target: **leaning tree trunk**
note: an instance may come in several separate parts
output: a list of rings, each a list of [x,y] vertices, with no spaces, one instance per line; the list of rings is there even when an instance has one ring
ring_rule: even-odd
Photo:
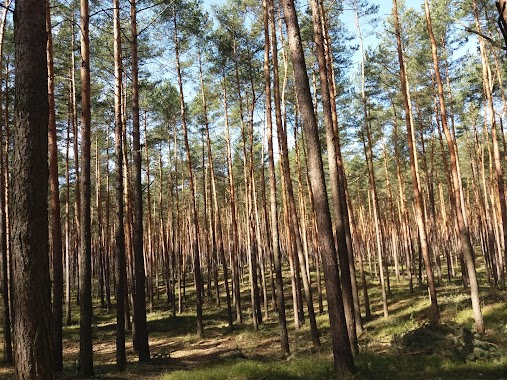
[[[356,327],[354,334],[363,330],[362,329],[359,300],[357,289],[357,284],[355,275],[354,256],[347,200],[347,183],[343,166],[343,161],[341,155],[341,146],[339,133],[338,118],[336,110],[336,83],[335,76],[334,61],[328,27],[328,23],[323,2],[319,0],[317,6],[320,19],[319,21],[322,37],[322,46],[324,51],[325,65],[327,73],[329,98],[330,107],[336,157],[336,163],[338,182],[337,188],[339,193],[338,199],[341,207],[341,217],[336,219],[335,231],[342,231],[338,233],[339,240],[345,238],[345,243],[338,241],[338,245],[342,244],[347,250],[338,248],[339,264],[342,270],[341,275],[341,281],[344,292],[344,303],[346,315],[348,323],[352,318],[347,317],[349,314],[349,310],[353,310],[353,317]],[[313,81],[316,88],[316,77],[314,72]],[[316,90],[314,96],[317,96]]]
[[[280,99],[278,93],[278,74],[277,61],[274,54],[272,58],[276,65],[274,72],[275,115],[279,142],[281,149],[282,168],[284,172],[283,178],[285,183],[288,205],[289,229],[290,235],[294,240],[294,253],[298,256],[294,256],[294,260],[296,277],[296,281],[299,281],[298,269],[302,279],[305,301],[307,306],[310,323],[312,341],[315,347],[320,347],[320,341],[313,304],[313,299],[311,289],[310,279],[308,276],[305,265],[304,250],[301,236],[299,216],[297,211],[290,170],[289,153],[287,138],[287,131],[282,127],[280,107]]]
[[[338,229],[344,229],[345,240],[347,249],[346,252],[348,257],[339,253],[339,259],[340,267],[343,268],[341,275],[342,283],[348,295],[344,297],[344,304],[352,302],[353,309],[356,328],[355,335],[360,334],[363,328],[362,325],[355,267],[355,260],[351,229],[352,207],[349,214],[347,183],[341,151],[341,147],[337,113],[336,108],[336,96],[337,90],[331,39],[329,35],[329,28],[323,2],[319,1],[319,5],[323,36],[324,38],[324,48],[326,55],[327,73],[329,80],[329,95],[331,107],[331,115],[333,126],[333,131],[336,148],[337,167],[342,219],[337,221],[338,225]],[[370,308],[368,295],[366,291],[365,296],[365,308],[368,314]],[[366,282],[363,288],[367,288]],[[348,270],[346,267],[348,263]]]
[[[273,87],[275,112],[276,123],[279,143],[281,150],[281,161],[287,197],[288,209],[289,229],[290,237],[294,239],[294,249],[296,256],[294,257],[296,281],[299,281],[299,272],[303,283],[304,295],[308,311],[308,316],[310,321],[311,335],[313,344],[316,348],[320,346],[320,341],[313,304],[313,300],[310,281],[305,266],[304,250],[300,230],[300,224],[296,206],[290,171],[289,152],[287,138],[287,131],[283,127],[282,121],[280,91],[279,90],[279,83],[277,49],[276,38],[272,40],[273,46],[273,55],[272,53],[274,83]]]
[[[17,174],[12,177],[12,238],[14,329],[15,374],[17,379],[45,380],[54,378],[53,340],[51,324],[51,302],[48,245],[48,132],[48,98],[46,48],[47,37],[46,26],[46,0],[21,0],[16,3],[14,18],[14,34],[16,78],[14,148],[13,172]]]
[[[411,168],[416,214],[416,220],[418,228],[420,246],[424,260],[431,302],[431,313],[430,318],[432,323],[439,323],[439,311],[433,273],[431,265],[425,224],[423,200],[419,182],[416,148],[415,150],[414,134],[411,110],[409,101],[407,81],[407,74],[405,70],[405,66],[401,41],[400,28],[398,19],[397,0],[393,0],[393,11],[395,22],[398,57],[400,69],[400,77],[402,89],[403,100],[405,108],[405,112]]]
[[[282,4],[288,32],[289,45],[292,57],[297,93],[307,141],[309,174],[313,191],[312,195],[314,202],[315,212],[317,216],[317,224],[325,275],[328,305],[334,360],[334,368],[337,373],[345,375],[354,371],[354,362],[350,346],[344,312],[341,288],[329,206],[319,139],[317,122],[314,111],[299,27],[294,2],[290,0],[283,0]]]
[[[346,201],[342,203],[341,197],[340,188],[337,146],[333,129],[333,122],[327,66],[324,47],[324,41],[319,3],[317,0],[312,0],[312,12],[314,36],[318,61],[319,73],[321,88],[321,94],[326,135],[329,168],[331,183],[333,207],[335,222],[335,236],[337,244],[339,262],[341,274],[341,282],[343,290],[344,309],[345,313],[351,349],[353,353],[358,353],[358,347],[356,327],[352,290],[351,277],[344,219],[342,206],[346,205]]]

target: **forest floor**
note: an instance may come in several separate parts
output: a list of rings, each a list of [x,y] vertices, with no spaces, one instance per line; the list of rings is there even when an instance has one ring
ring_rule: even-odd
[[[163,310],[165,303],[161,298],[157,306],[160,310],[147,314],[150,338],[151,362],[144,364],[139,363],[133,350],[131,336],[127,336],[128,370],[122,373],[115,370],[115,323],[114,309],[108,313],[95,304],[94,311],[94,353],[95,377],[101,379],[161,379],[165,380],[234,379],[238,380],[285,379],[336,379],[332,371],[332,358],[329,333],[329,321],[325,314],[317,316],[317,320],[321,335],[322,346],[317,349],[312,347],[308,322],[296,332],[292,317],[292,309],[287,310],[291,354],[287,356],[281,354],[278,337],[279,327],[276,313],[271,310],[256,332],[251,325],[248,310],[244,309],[244,323],[230,330],[226,324],[226,308],[216,306],[213,300],[207,300],[204,310],[204,338],[198,338],[195,333],[196,320],[192,306],[194,300],[189,286],[186,311],[173,317],[170,311]],[[507,296],[505,292],[493,291],[482,283],[482,305],[487,332],[479,335],[474,332],[470,298],[457,281],[438,287],[438,293],[442,324],[434,329],[427,324],[428,299],[426,290],[418,287],[410,294],[405,283],[391,279],[391,293],[389,297],[389,317],[383,318],[381,298],[378,284],[371,282],[369,291],[373,317],[364,323],[364,332],[359,336],[360,352],[355,359],[357,372],[352,379],[507,379]],[[64,371],[58,379],[72,379],[76,377],[77,360],[79,347],[79,328],[77,324],[64,327]],[[0,365],[0,379],[14,379],[12,368]],[[244,307],[248,306],[249,294],[245,287],[243,303]],[[286,286],[286,299],[290,290],[290,286]],[[76,308],[73,321],[78,317]]]

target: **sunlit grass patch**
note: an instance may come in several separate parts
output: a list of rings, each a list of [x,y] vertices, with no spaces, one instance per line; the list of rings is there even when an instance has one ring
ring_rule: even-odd
[[[383,338],[402,333],[411,329],[420,324],[419,318],[421,314],[429,305],[427,298],[421,297],[415,297],[411,302],[397,301],[404,306],[390,312],[389,316],[385,319],[379,310],[373,319],[366,324],[366,328],[369,333],[377,338]]]
[[[274,380],[293,379],[337,379],[333,372],[330,358],[317,357],[313,359],[309,358],[288,360],[272,361],[237,360],[227,361],[202,369],[182,371],[176,371],[167,374],[162,377],[163,380],[185,380],[189,379],[196,380],[245,380],[270,379]]]
[[[483,360],[462,362],[453,361],[436,354],[430,355],[416,355],[408,354],[386,355],[381,355],[370,353],[362,353],[355,359],[359,369],[356,379],[388,379],[392,380],[419,379],[465,380],[488,379],[500,379],[504,376],[507,376],[507,362],[506,358],[492,361]]]

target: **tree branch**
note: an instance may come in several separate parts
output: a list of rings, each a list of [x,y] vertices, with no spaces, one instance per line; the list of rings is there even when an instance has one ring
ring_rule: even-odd
[[[504,13],[507,3],[504,1],[502,1],[503,5],[501,5],[500,1],[496,1],[496,7],[498,11],[499,15],[497,22],[504,39],[506,46],[507,46],[507,25],[506,21],[504,17]],[[507,50],[507,47],[503,47],[502,48],[503,50]]]
[[[489,42],[489,43],[495,47],[503,50],[507,50],[507,47],[502,45],[499,41],[494,40],[493,38],[482,33],[477,30],[473,29],[461,21],[456,19],[454,21],[463,26],[464,30],[467,32],[478,35],[479,37],[483,38]]]
[[[469,27],[465,27],[465,29],[464,30],[470,33],[475,34],[483,38],[496,47],[503,50],[507,50],[507,47],[503,46],[502,45],[499,41],[496,41],[492,38],[480,32]]]

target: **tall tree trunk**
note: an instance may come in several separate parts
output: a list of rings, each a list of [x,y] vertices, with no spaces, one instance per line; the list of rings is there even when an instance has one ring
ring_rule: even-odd
[[[3,350],[5,364],[13,365],[13,360],[11,320],[11,315],[9,291],[9,262],[11,261],[8,255],[8,235],[6,200],[6,174],[8,170],[3,156],[8,152],[4,150],[4,142],[3,133],[0,136],[0,239],[1,261],[1,288],[3,305],[2,315],[3,313]],[[6,24],[7,11],[10,4],[10,0],[6,0],[0,18],[0,79],[2,78],[3,68],[3,56],[4,36]],[[0,89],[0,122],[3,121],[2,105],[2,92]],[[6,106],[5,118],[7,121],[7,104]],[[9,146],[7,141],[6,146]]]
[[[72,93],[70,77],[69,78],[69,93],[68,114],[65,157],[66,185],[65,208],[65,285],[66,289],[65,300],[65,312],[66,326],[72,325],[71,295],[72,267],[71,260],[72,262],[71,253],[71,235],[70,228],[71,230],[70,207],[70,166],[69,162],[70,146],[70,135],[73,121],[72,108],[72,102],[71,95]],[[72,75],[72,70],[68,73]]]
[[[136,4],[137,0],[132,0],[130,10],[131,21],[132,79],[132,116],[133,154],[134,170],[133,177],[134,189],[133,193],[134,201],[133,236],[134,276],[135,288],[134,301],[135,347],[138,353],[139,361],[145,362],[150,360],[150,353],[148,339],[148,333],[146,316],[145,283],[145,268],[143,250],[143,209],[141,167],[142,165],[140,135],[139,106],[139,79],[137,33],[137,13]]]
[[[180,206],[178,184],[179,179],[178,174],[178,143],[176,129],[176,122],[173,127],[173,161],[174,169],[172,173],[171,195],[172,205],[172,222],[173,238],[172,243],[173,247],[172,252],[172,265],[173,287],[175,291],[175,272],[178,271],[178,310],[180,314],[182,311],[181,278],[181,260],[182,256],[180,246],[181,248],[180,217]],[[173,300],[173,317],[176,313],[176,300]]]
[[[14,38],[16,77],[15,113],[16,127],[14,131],[14,153],[12,185],[13,192],[12,207],[12,230],[14,330],[15,374],[17,379],[54,379],[53,339],[51,321],[51,299],[48,246],[48,154],[48,94],[46,45],[47,41],[46,22],[46,0],[21,0],[16,3],[14,14]]]
[[[345,375],[354,371],[354,362],[350,345],[344,312],[342,295],[332,228],[331,218],[325,181],[321,150],[318,134],[318,126],[313,107],[301,38],[294,2],[290,0],[283,0],[282,4],[288,32],[289,45],[292,57],[297,93],[307,141],[309,173],[313,191],[312,195],[317,219],[317,224],[324,267],[332,341],[332,346],[334,358],[334,368],[337,373]]]
[[[136,347],[135,342],[136,337],[135,328],[132,323],[130,317],[130,309],[133,313],[133,299],[135,291],[133,261],[133,207],[132,173],[129,158],[129,151],[126,125],[127,121],[126,112],[127,108],[126,83],[122,87],[123,93],[121,105],[122,117],[122,124],[123,170],[124,206],[125,248],[125,253],[127,265],[127,282],[125,286],[125,330],[132,330],[133,342],[133,346]],[[130,289],[130,298],[129,295],[129,287]]]
[[[325,55],[324,38],[322,27],[322,17],[318,0],[311,1],[314,35],[318,61],[320,82],[321,86],[321,93],[328,154],[329,172],[330,172],[333,207],[335,223],[335,236],[341,275],[341,281],[343,292],[343,298],[344,308],[351,348],[353,353],[358,353],[358,347],[352,290],[351,277],[343,211],[342,206],[346,204],[346,199],[343,203],[340,197],[346,193],[340,193],[340,185],[337,148],[336,139],[333,128],[333,119],[331,105],[329,80],[327,68],[327,63]]]
[[[250,106],[249,124],[249,165],[250,191],[251,194],[250,207],[254,209],[250,211],[250,222],[253,245],[252,256],[252,264],[254,301],[256,310],[256,318],[258,324],[262,323],[262,316],[258,275],[259,269],[263,267],[259,261],[262,256],[262,242],[260,234],[260,220],[259,216],[256,185],[254,171],[254,115],[256,107],[256,101],[257,97],[255,91],[254,78],[252,60],[248,60],[248,75],[250,80],[251,94],[252,98]],[[248,47],[248,53],[251,57],[252,53]]]
[[[13,274],[12,231],[12,212],[11,201],[12,197],[10,189],[12,188],[10,179],[11,177],[9,168],[11,168],[9,155],[11,150],[10,148],[12,140],[11,135],[10,121],[9,82],[9,60],[8,58],[6,63],[5,84],[5,106],[4,129],[5,135],[4,160],[4,172],[5,204],[4,215],[5,213],[6,239],[6,248],[8,268],[8,286],[11,317],[11,332],[13,328],[14,314],[14,305],[12,292],[13,286]]]
[[[153,279],[154,257],[153,245],[152,224],[151,199],[150,167],[149,148],[147,144],[147,128],[146,109],[144,115],[144,136],[145,142],[144,146],[145,156],[146,189],[147,218],[147,228],[146,230],[147,238],[145,254],[145,260],[147,267],[147,277],[148,295],[149,311],[153,312],[154,291],[153,286]]]
[[[248,124],[248,138],[247,135],[247,127],[244,120],[244,114],[242,89],[239,77],[239,65],[237,43],[238,43],[235,33],[233,39],[233,48],[235,79],[238,99],[240,118],[240,125],[243,153],[243,171],[245,183],[245,192],[244,192],[246,219],[246,250],[248,261],[250,287],[252,311],[252,321],[255,330],[262,319],[260,308],[257,275],[257,245],[254,238],[253,205],[254,198],[253,193],[254,182],[253,181],[252,156],[253,114],[255,103],[255,95],[253,83],[251,87],[252,95],[251,115]],[[248,96],[246,96],[247,110],[248,108]],[[251,79],[251,64],[249,74]],[[247,144],[250,155],[247,154]]]
[[[482,64],[483,84],[488,110],[488,116],[491,129],[491,134],[495,172],[497,184],[500,210],[503,232],[503,257],[507,258],[507,207],[505,191],[505,185],[503,175],[503,170],[501,162],[495,114],[492,90],[493,81],[491,77],[491,72],[489,65],[486,49],[483,39],[479,34],[478,38]],[[476,1],[472,0],[472,5],[476,27],[478,32],[481,33],[482,29],[480,24]],[[505,283],[500,285],[504,287]]]
[[[56,371],[63,371],[63,365],[62,330],[63,310],[63,275],[62,252],[62,235],[58,167],[58,150],[57,145],[56,122],[54,74],[53,51],[50,7],[49,0],[46,0],[46,18],[47,42],[48,87],[49,120],[48,127],[50,187],[51,199],[50,203],[51,215],[52,264],[53,272],[53,301],[52,308],[53,320],[53,339],[54,361]]]
[[[361,98],[363,109],[363,115],[364,119],[363,123],[362,137],[365,157],[367,164],[369,177],[371,198],[372,200],[375,231],[380,279],[382,296],[384,317],[388,317],[388,309],[385,280],[384,263],[384,251],[386,250],[385,235],[382,226],[381,214],[378,199],[378,195],[373,164],[373,147],[371,128],[371,124],[368,107],[368,101],[365,90],[365,57],[363,45],[363,39],[359,21],[359,12],[356,0],[354,2],[355,17],[356,27],[358,31],[361,56]]]
[[[457,152],[455,143],[447,124],[447,114],[442,81],[440,73],[436,41],[433,32],[429,4],[429,0],[424,0],[427,26],[432,48],[433,66],[435,73],[437,85],[441,119],[442,126],[445,134],[448,146],[451,163],[452,182],[453,186],[452,190],[455,195],[455,206],[459,237],[470,284],[471,297],[475,323],[478,332],[484,332],[485,330],[483,318],[480,303],[479,287],[473,254],[473,249],[466,220],[465,210],[462,205],[461,199],[462,190],[458,171]]]
[[[228,274],[228,266],[225,254],[223,236],[222,217],[218,203],[218,199],[216,185],[215,170],[209,130],[209,124],[207,108],[207,99],[203,80],[201,60],[199,62],[201,89],[201,93],[204,111],[208,157],[210,168],[212,190],[212,194],[215,222],[216,245],[218,246],[219,256],[222,263],[227,306],[227,318],[229,327],[232,328],[233,322]],[[218,248],[215,247],[212,249],[216,250]],[[218,267],[218,262],[216,264]]]
[[[289,263],[290,274],[292,294],[292,305],[294,317],[294,325],[296,330],[299,330],[300,325],[304,323],[304,314],[301,287],[299,259],[297,254],[293,235],[291,233],[292,229],[290,227],[290,213],[288,204],[287,187],[287,182],[283,165],[283,160],[279,160],[280,173],[281,179],[281,188],[283,209],[285,245],[285,250]],[[279,138],[279,150],[282,150]]]
[[[384,233],[382,226],[382,222],[380,214],[380,209],[378,199],[378,194],[376,186],[375,174],[373,164],[373,155],[371,129],[366,103],[364,105],[365,119],[362,132],[361,131],[365,158],[367,163],[369,180],[369,188],[372,204],[374,230],[380,281],[382,295],[384,319],[388,317],[388,307],[386,289],[384,265],[384,252],[385,248]]]
[[[424,260],[431,302],[431,312],[430,316],[431,322],[437,324],[440,318],[433,273],[430,260],[428,244],[425,225],[423,200],[420,187],[420,183],[418,174],[417,153],[415,148],[414,133],[414,128],[412,118],[412,113],[409,101],[407,81],[407,74],[405,70],[405,65],[403,57],[403,51],[401,43],[401,36],[400,27],[398,19],[398,11],[397,0],[393,0],[393,14],[395,19],[396,37],[397,42],[398,58],[400,69],[400,76],[403,100],[405,108],[405,114],[409,147],[412,177],[414,197],[416,202],[415,206],[416,210],[416,220],[418,228],[420,247]]]
[[[214,263],[214,232],[213,228],[210,228],[209,219],[210,221],[213,215],[209,215],[210,212],[208,204],[210,203],[208,199],[208,179],[209,165],[206,165],[205,143],[204,135],[205,131],[202,129],[201,134],[202,160],[201,159],[203,173],[202,178],[203,200],[203,209],[204,231],[202,241],[203,250],[205,253],[205,259],[207,272],[206,277],[206,289],[208,298],[212,298],[212,282]],[[215,292],[218,290],[218,281],[217,277],[214,277]],[[218,303],[219,299],[217,296]]]
[[[126,370],[125,329],[125,294],[127,281],[125,251],[124,200],[123,195],[124,191],[123,184],[123,144],[122,137],[123,133],[122,114],[121,110],[122,106],[122,67],[120,17],[120,0],[113,0],[113,24],[114,46],[114,61],[115,85],[114,98],[115,126],[115,170],[116,174],[115,185],[116,210],[115,215],[115,226],[116,226],[114,247],[116,287],[116,359],[117,369],[121,371]]]
[[[274,160],[273,143],[273,138],[271,96],[271,82],[269,64],[270,41],[269,28],[269,20],[271,27],[271,38],[274,55],[278,53],[276,49],[276,30],[274,26],[274,7],[273,0],[264,0],[263,5],[264,37],[265,42],[264,57],[264,72],[266,99],[266,120],[268,147],[268,155],[270,179],[270,226],[273,257],[275,275],[276,297],[280,335],[280,341],[282,352],[290,354],[287,326],[281,265],[278,219],[278,209],[276,191],[276,173]]]
[[[356,335],[362,331],[362,325],[355,267],[354,262],[355,262],[351,228],[351,218],[354,217],[349,215],[349,204],[348,200],[347,181],[341,151],[340,135],[339,131],[338,118],[336,107],[337,88],[335,76],[334,61],[332,51],[332,45],[329,33],[328,23],[323,2],[320,0],[319,5],[324,41],[324,49],[326,53],[327,72],[329,80],[329,95],[331,107],[331,116],[333,124],[333,131],[336,148],[336,156],[337,162],[339,190],[342,219],[337,221],[343,223],[343,227],[338,224],[338,228],[343,228],[345,236],[348,257],[339,254],[340,265],[342,269],[342,274],[341,279],[345,289],[349,293],[346,300],[345,296],[343,301],[354,304],[349,308],[353,308],[356,330]],[[365,301],[366,310],[369,310],[369,300],[366,294]],[[346,268],[348,263],[348,271]],[[353,208],[350,208],[351,213]],[[365,282],[365,289],[367,285]]]
[[[74,211],[74,222],[76,226],[75,230],[76,232],[74,247],[75,277],[77,284],[77,304],[79,304],[79,253],[78,255],[81,237],[81,191],[79,147],[78,128],[79,130],[78,121],[76,79],[75,44],[75,28],[74,11],[71,17],[71,70],[70,74],[71,96],[71,104],[73,135],[73,150],[74,160],[75,182]]]
[[[111,241],[110,234],[111,230],[110,225],[110,214],[111,210],[110,203],[110,176],[109,163],[110,157],[109,152],[110,142],[109,133],[106,138],[106,186],[105,223],[105,229],[103,234],[104,258],[104,262],[105,268],[104,275],[106,298],[106,311],[109,312],[111,308],[111,286],[110,269],[111,247]],[[120,118],[121,116],[121,106],[120,108]],[[114,266],[113,268],[113,277],[114,275]],[[113,286],[115,282],[113,279]],[[121,92],[120,94],[120,100],[121,98]]]
[[[383,145],[384,171],[386,180],[386,185],[387,195],[389,207],[389,215],[390,223],[387,228],[390,228],[390,231],[388,231],[388,235],[391,235],[391,241],[394,261],[396,281],[398,284],[400,280],[398,243],[399,239],[399,227],[396,218],[395,213],[395,209],[392,192],[388,167],[387,146],[384,140]]]
[[[90,150],[91,143],[90,139],[91,121],[90,55],[89,32],[89,7],[88,0],[81,0],[81,99],[82,104],[81,129],[81,201],[80,218],[81,226],[79,257],[80,330],[79,375],[88,377],[93,376],[92,319],[93,313],[92,309],[91,252],[91,203]]]
[[[299,265],[299,271],[303,284],[304,294],[310,322],[312,340],[315,347],[320,346],[320,341],[313,304],[313,300],[309,278],[307,274],[305,263],[304,252],[300,230],[300,223],[295,200],[291,177],[290,168],[287,138],[287,130],[283,128],[281,114],[279,88],[278,65],[277,53],[275,40],[273,40],[273,53],[272,57],[274,69],[274,85],[273,87],[274,95],[275,115],[279,142],[281,147],[282,165],[288,201],[289,225],[290,236],[295,238],[295,252],[297,255],[297,260],[295,260],[295,265]],[[296,269],[296,280],[299,281],[298,271]]]
[[[186,120],[186,114],[183,89],[183,85],[181,71],[179,55],[179,41],[176,14],[175,12],[173,16],[174,28],[174,34],[176,61],[179,90],[180,109],[187,163],[189,185],[191,196],[191,213],[193,230],[191,234],[192,241],[194,273],[196,293],[197,321],[197,335],[202,338],[203,332],[202,307],[203,306],[202,295],[202,278],[200,266],[199,227],[199,223],[196,198],[194,177],[188,135]]]
[[[230,201],[232,236],[230,251],[232,271],[233,281],[233,289],[236,312],[236,321],[242,324],[241,300],[239,267],[238,260],[239,247],[238,240],[239,240],[238,233],[234,184],[234,179],[232,165],[232,151],[229,127],[227,93],[225,78],[225,73],[224,71],[223,86],[224,120],[225,122],[225,136],[227,151],[227,161],[229,185]]]
[[[103,228],[103,224],[101,184],[102,181],[100,173],[100,165],[99,163],[100,159],[98,139],[98,133],[95,136],[95,195],[96,223],[95,254],[95,262],[94,266],[95,272],[98,277],[98,293],[100,301],[100,306],[102,309],[106,309],[105,298],[104,269],[104,250],[103,237],[104,233]],[[92,275],[93,277],[93,270]]]

